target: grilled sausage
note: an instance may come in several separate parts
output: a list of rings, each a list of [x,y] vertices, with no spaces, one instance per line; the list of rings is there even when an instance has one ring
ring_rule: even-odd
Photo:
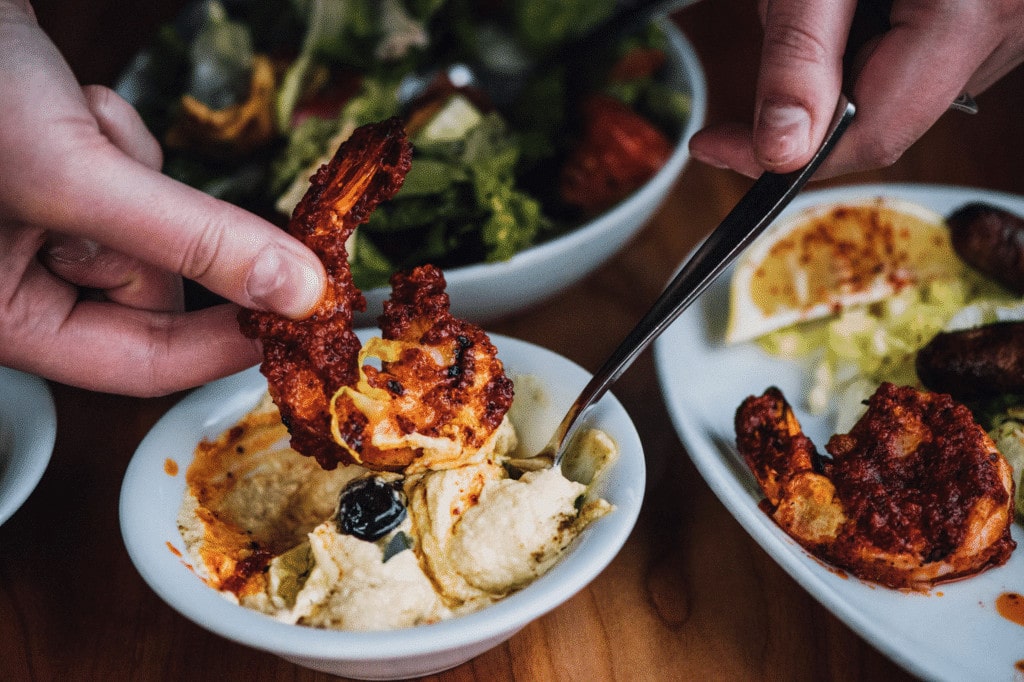
[[[978,202],[968,204],[956,210],[947,220],[950,230],[952,244],[955,250],[964,261],[983,274],[1018,294],[1024,294],[1024,218],[992,205]]]
[[[1024,322],[999,322],[967,330],[940,333],[919,351],[916,360],[917,373],[924,386],[933,391],[952,394],[958,401],[992,397],[1010,393],[1024,393]]]

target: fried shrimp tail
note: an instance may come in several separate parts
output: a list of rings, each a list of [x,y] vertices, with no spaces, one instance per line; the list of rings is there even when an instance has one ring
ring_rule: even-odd
[[[264,358],[260,371],[267,377],[269,390],[291,435],[293,449],[315,458],[327,470],[349,460],[348,452],[331,438],[329,400],[338,387],[356,382],[358,375],[357,361],[361,345],[352,328],[353,312],[365,310],[365,299],[353,282],[345,243],[359,224],[366,221],[376,206],[397,193],[411,164],[411,147],[399,120],[395,119],[357,129],[330,161],[313,176],[309,190],[296,207],[287,230],[317,254],[324,265],[328,281],[322,298],[308,318],[296,321],[266,312],[243,310],[238,317],[243,335],[261,340]]]
[[[885,383],[871,397],[866,413],[848,434],[832,436],[825,449],[832,457],[821,457],[802,431],[792,409],[776,387],[746,399],[737,410],[735,421],[738,448],[766,496],[763,506],[780,527],[812,554],[863,579],[896,588],[927,589],[936,583],[969,576],[1006,562],[1016,545],[1010,534],[1014,485],[1011,467],[967,409],[948,396]]]
[[[367,221],[375,207],[398,192],[410,167],[412,150],[399,119],[359,127],[312,179],[311,187],[295,209],[287,230],[308,246],[323,261],[328,283],[322,299],[305,320],[291,320],[269,313],[243,310],[238,318],[243,335],[262,341],[264,359],[261,368],[296,451],[315,458],[324,470],[352,462],[383,471],[454,467],[486,454],[485,446],[499,427],[512,401],[512,388],[494,347],[480,328],[451,316],[443,275],[431,265],[392,277],[393,294],[381,319],[382,338],[372,339],[364,349],[352,328],[353,312],[365,309],[365,299],[353,282],[345,243],[359,224]],[[365,362],[376,357],[377,365]]]

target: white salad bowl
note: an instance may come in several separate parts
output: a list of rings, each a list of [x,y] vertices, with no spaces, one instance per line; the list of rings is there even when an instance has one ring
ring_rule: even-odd
[[[523,589],[478,612],[434,624],[392,631],[372,632],[333,631],[286,624],[232,602],[205,584],[190,567],[176,521],[185,488],[185,473],[199,440],[214,438],[253,408],[266,389],[266,382],[255,367],[197,389],[164,415],[140,444],[125,474],[120,497],[120,519],[125,546],[140,575],[165,602],[189,619],[213,633],[319,671],[360,679],[390,679],[423,676],[454,667],[500,644],[530,622],[562,604],[586,586],[613,560],[632,530],[640,510],[645,484],[645,467],[641,443],[629,415],[615,398],[609,394],[586,416],[587,423],[608,433],[621,449],[617,462],[595,484],[592,492],[613,504],[615,509],[586,528],[549,572]],[[511,414],[526,453],[540,450],[590,374],[558,354],[519,340],[492,334],[509,376],[529,390],[518,391]],[[363,342],[375,331],[360,331]]]
[[[476,322],[483,322],[519,312],[557,294],[587,276],[621,250],[648,222],[673,187],[689,159],[688,143],[691,136],[703,126],[706,109],[706,87],[703,69],[693,46],[669,19],[659,22],[669,39],[668,83],[679,91],[690,95],[691,112],[669,159],[655,175],[625,200],[588,222],[556,238],[523,250],[506,261],[476,264],[444,270],[452,304],[452,312],[458,317]],[[364,291],[367,301],[366,312],[357,315],[357,324],[365,326],[374,325],[391,290],[387,286]]]

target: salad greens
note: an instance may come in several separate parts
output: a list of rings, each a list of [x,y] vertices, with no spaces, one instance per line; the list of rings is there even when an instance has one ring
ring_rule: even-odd
[[[996,425],[989,433],[992,437],[998,450],[1004,455],[1015,473],[1016,494],[1015,499],[1015,513],[1018,518],[1024,519],[1024,408],[1017,405],[1008,409]]]
[[[374,211],[367,224],[356,233],[357,243],[352,261],[353,275],[372,286],[385,284],[396,262],[406,266],[421,262],[444,263],[506,260],[522,248],[531,244],[544,223],[538,202],[514,187],[514,171],[519,152],[500,117],[493,113],[483,117],[458,138],[433,138],[425,134],[412,139],[419,155],[407,175],[404,185],[385,210]]]
[[[813,363],[812,382],[807,395],[807,407],[813,413],[820,414],[829,409],[836,409],[838,431],[847,431],[863,411],[863,403],[883,381],[887,381],[900,385],[921,386],[915,370],[916,353],[936,334],[948,328],[953,320],[969,311],[1012,302],[1014,298],[995,284],[965,267],[959,278],[931,281],[919,287],[908,287],[896,295],[874,304],[848,307],[834,316],[785,328],[761,337],[758,342],[769,352],[783,357],[808,359]]]
[[[244,97],[248,88],[254,53],[250,33],[246,26],[229,18],[221,5],[212,4],[206,21],[190,47],[189,56],[192,63],[198,66],[190,75],[189,92],[199,100],[214,109],[227,107]]]
[[[409,85],[459,62],[475,63],[482,58],[534,60],[611,14],[616,0],[509,0],[485,3],[459,0],[208,0],[196,3],[173,24],[163,27],[151,48],[126,73],[117,89],[132,103],[165,146],[165,172],[208,193],[243,206],[283,225],[317,167],[326,161],[357,126],[399,115],[406,119],[414,149],[413,165],[399,194],[376,211],[350,244],[350,262],[358,287],[383,286],[393,272],[427,262],[443,268],[508,259],[521,250],[573,228],[590,217],[558,195],[558,171],[582,135],[566,97],[568,75],[553,67],[528,80],[514,104],[497,108],[477,91],[451,88],[434,101],[408,96]],[[667,38],[654,25],[594,57],[600,72],[592,85],[630,106],[667,139],[677,139],[689,113],[689,97],[664,85],[657,69],[609,82],[608,69],[630,50],[664,50]],[[266,101],[253,101],[260,96],[255,84],[260,59],[273,65],[275,87]],[[262,138],[256,116],[263,111],[274,121]],[[226,130],[248,136],[234,150]]]
[[[541,51],[552,49],[570,37],[582,34],[612,13],[616,5],[616,0],[564,0],[560,2],[550,2],[546,0],[524,0],[513,4],[513,14],[518,34],[530,50]]]

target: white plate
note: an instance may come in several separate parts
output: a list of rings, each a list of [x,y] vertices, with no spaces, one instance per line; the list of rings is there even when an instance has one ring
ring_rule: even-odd
[[[301,665],[347,677],[382,679],[418,677],[453,667],[498,644],[532,621],[566,601],[596,577],[616,555],[632,530],[640,510],[646,477],[641,441],[624,407],[611,395],[604,397],[587,416],[587,422],[609,433],[620,447],[620,459],[595,485],[595,493],[615,505],[615,511],[590,525],[546,575],[505,599],[478,612],[438,623],[388,632],[344,632],[288,625],[231,603],[201,582],[187,565],[176,521],[185,486],[185,474],[198,441],[216,437],[253,407],[266,390],[266,382],[255,367],[197,389],[168,412],[143,439],[129,465],[121,488],[120,521],[127,552],[145,581],[171,606],[198,624],[226,638],[279,655]],[[540,381],[517,383],[517,395],[511,414],[526,452],[542,448],[569,405],[591,376],[585,370],[553,352],[519,340],[491,334],[507,372],[513,380],[526,374]],[[364,342],[371,332],[363,329],[358,333]]]
[[[664,396],[675,426],[694,463],[725,506],[762,547],[815,598],[883,653],[918,677],[941,680],[1021,680],[1021,671],[1014,666],[1024,658],[1024,628],[998,615],[994,601],[1004,592],[1024,593],[1024,533],[1017,523],[1011,534],[1020,546],[1005,565],[964,581],[941,585],[927,594],[901,592],[865,583],[822,565],[785,534],[757,506],[763,496],[735,448],[734,413],[744,398],[775,384],[791,399],[806,433],[821,448],[834,431],[829,419],[812,417],[799,407],[799,396],[805,395],[809,379],[799,365],[769,356],[752,343],[726,347],[722,341],[728,309],[728,271],[655,344],[655,360]],[[963,188],[928,185],[862,185],[805,193],[787,210],[796,211],[817,203],[882,195],[909,199],[946,214],[970,201],[980,200],[996,204],[1024,215],[1024,197]]]
[[[0,524],[4,523],[20,508],[39,482],[51,458],[56,436],[56,414],[53,397],[45,380],[8,368],[0,367]]]

